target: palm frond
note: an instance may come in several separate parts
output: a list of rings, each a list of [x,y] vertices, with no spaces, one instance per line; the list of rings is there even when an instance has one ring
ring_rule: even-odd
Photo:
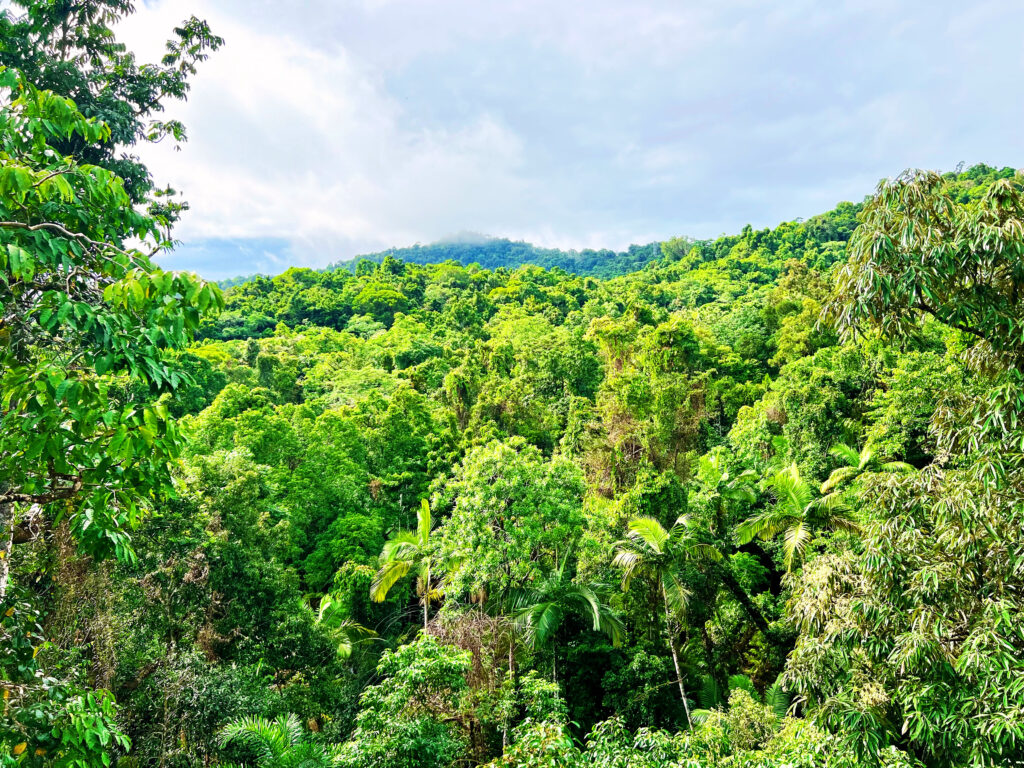
[[[532,645],[536,646],[545,644],[558,630],[564,617],[564,613],[561,607],[554,602],[542,602],[534,605],[522,613],[518,622],[527,628]]]
[[[634,541],[643,543],[656,554],[664,554],[665,543],[669,540],[669,535],[660,522],[650,517],[644,516],[630,519],[628,523],[627,536]]]
[[[765,702],[773,711],[777,717],[781,719],[785,717],[788,713],[791,702],[791,698],[789,694],[784,691],[777,681],[765,693]]]
[[[391,588],[411,570],[411,562],[404,560],[391,560],[385,562],[376,573],[370,588],[370,598],[375,602],[383,602]]]
[[[828,493],[834,489],[839,485],[856,476],[859,472],[857,467],[844,466],[836,469],[832,472],[827,480],[822,484],[820,489],[822,493]]]
[[[697,543],[689,546],[687,550],[687,554],[688,558],[696,562],[717,562],[721,560],[723,555],[717,548],[712,545],[704,543]]]
[[[260,762],[276,760],[302,737],[301,723],[295,715],[286,715],[273,720],[256,716],[243,717],[228,724],[219,733],[220,746],[224,747],[233,742],[244,744],[256,750],[260,756]]]
[[[625,639],[626,631],[625,624],[621,618],[607,605],[601,605],[600,620],[597,629],[606,635],[611,640],[613,647],[618,647],[622,645]]]
[[[811,532],[807,525],[801,521],[800,523],[786,530],[783,541],[783,549],[785,556],[785,564],[787,571],[791,571],[794,557],[798,557],[802,559],[804,551],[811,537]]]
[[[336,649],[339,657],[343,659],[349,659],[358,644],[377,637],[377,633],[351,619],[343,619],[333,630],[333,634],[336,644]]]
[[[912,473],[917,471],[917,468],[908,463],[899,461],[889,461],[881,464],[880,467],[882,471],[892,473]]]
[[[781,511],[777,508],[772,508],[764,511],[744,521],[737,529],[737,536],[740,544],[747,544],[755,538],[769,539],[801,520],[803,516],[795,515]]]
[[[664,591],[664,595],[669,607],[670,611],[678,615],[682,615],[686,610],[690,595],[689,591],[679,580],[675,574],[670,571],[666,571],[662,577],[662,587]]]
[[[416,535],[410,531],[399,531],[386,541],[381,553],[381,561],[402,560],[408,560],[416,558],[422,550]]]
[[[857,468],[861,462],[861,453],[851,446],[845,443],[838,443],[833,445],[829,452],[834,456],[842,461],[851,468]]]
[[[622,580],[621,584],[624,591],[628,590],[632,580],[643,565],[643,559],[640,553],[630,548],[624,548],[627,546],[631,546],[633,542],[620,542],[612,561],[612,566],[623,570]]]
[[[740,501],[748,503],[752,503],[756,501],[757,495],[753,488],[748,484],[736,484],[724,489],[723,496],[733,501]]]
[[[432,524],[432,519],[430,507],[428,502],[425,498],[421,500],[421,505],[417,515],[417,534],[418,542],[421,547],[425,547],[429,541]]]
[[[781,507],[787,512],[794,515],[800,515],[814,497],[809,484],[801,478],[798,467],[795,462],[788,467],[772,476],[768,483],[776,499],[776,505]]]

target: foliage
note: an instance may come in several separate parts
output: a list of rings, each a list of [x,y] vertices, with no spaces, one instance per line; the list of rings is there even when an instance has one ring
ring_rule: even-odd
[[[367,688],[360,698],[361,708],[352,740],[344,746],[340,756],[340,765],[391,768],[410,768],[447,765],[458,759],[466,749],[465,736],[449,723],[459,712],[461,694],[465,689],[470,660],[469,654],[441,644],[425,633],[415,642],[384,654],[377,669],[382,681]]]
[[[1020,528],[1024,402],[1018,346],[1019,175],[982,166],[943,176],[912,174],[882,185],[876,197],[805,220],[700,242],[681,238],[616,254],[552,252],[504,241],[446,243],[379,255],[337,268],[234,281],[226,296],[194,277],[162,272],[130,244],[160,250],[180,209],[121,148],[182,129],[154,119],[166,100],[184,96],[195,66],[220,42],[196,19],[178,29],[163,65],[139,66],[109,33],[129,3],[25,4],[25,19],[0,13],[0,59],[25,71],[0,73],[8,100],[0,120],[0,560],[3,765],[197,765],[490,766],[877,766],[970,768],[1019,762],[1022,754]]]
[[[275,768],[312,768],[335,765],[335,749],[331,749],[308,739],[298,718],[290,714],[272,721],[265,718],[247,717],[230,723],[221,730],[220,739],[223,748],[233,744],[242,745],[255,755],[255,762],[258,767],[271,766]]]

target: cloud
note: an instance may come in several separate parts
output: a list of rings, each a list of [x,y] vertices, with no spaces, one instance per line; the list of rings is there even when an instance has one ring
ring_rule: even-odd
[[[1024,72],[1024,61],[1012,34],[1024,20],[1024,5],[1008,0],[963,4],[938,0],[922,15],[919,3],[888,0],[679,2],[675,0],[577,0],[492,3],[473,0],[312,0],[306,2],[157,0],[123,24],[123,36],[133,48],[154,59],[169,30],[186,11],[206,18],[228,44],[202,66],[188,102],[169,109],[188,125],[191,139],[179,153],[166,146],[141,148],[156,177],[184,190],[193,207],[176,233],[198,253],[199,243],[215,243],[229,274],[244,272],[266,248],[232,254],[229,245],[250,239],[277,244],[269,252],[288,263],[320,265],[361,252],[438,238],[461,229],[534,240],[544,245],[614,247],[681,234],[704,236],[816,213],[843,199],[860,199],[879,178],[910,166],[950,168],[959,161],[1019,164],[1024,142],[1019,131],[1024,106],[1008,97]]]

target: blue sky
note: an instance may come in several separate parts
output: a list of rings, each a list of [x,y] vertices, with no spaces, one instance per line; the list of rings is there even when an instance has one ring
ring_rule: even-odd
[[[311,0],[302,3],[243,0],[162,0],[143,4],[120,32],[134,49],[155,59],[171,27],[191,12],[208,19],[227,44],[202,67],[189,100],[167,110],[189,127],[190,141],[178,151],[164,145],[139,149],[158,179],[180,188],[193,206],[176,231],[183,245],[162,263],[215,278],[325,264],[361,253],[473,231],[565,248],[624,246],[681,235],[705,237],[812,215],[843,199],[861,199],[880,179],[910,167],[951,169],[959,162],[1023,166],[1024,70],[1024,4],[1016,0],[981,2],[811,1],[509,0]]]

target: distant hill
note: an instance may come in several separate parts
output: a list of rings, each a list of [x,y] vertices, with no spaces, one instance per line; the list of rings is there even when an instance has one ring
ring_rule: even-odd
[[[445,240],[426,245],[419,244],[359,256],[332,264],[327,268],[354,270],[359,261],[365,260],[379,264],[388,255],[407,263],[430,264],[453,260],[465,265],[476,263],[485,269],[512,268],[530,264],[550,269],[558,268],[577,275],[608,278],[636,271],[662,256],[660,243],[655,242],[643,245],[631,245],[626,251],[616,252],[609,249],[564,250],[538,247],[526,242],[485,236],[472,233],[462,233]]]

